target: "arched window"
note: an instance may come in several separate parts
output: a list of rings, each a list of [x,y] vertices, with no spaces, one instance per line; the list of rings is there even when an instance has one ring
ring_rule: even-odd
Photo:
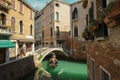
[[[34,34],[33,33],[33,28],[31,24],[30,26],[30,35]]]
[[[12,30],[14,33],[15,29],[15,18],[13,17],[11,17],[11,24]]]
[[[75,7],[72,13],[72,19],[77,19],[78,17],[78,11],[76,7]]]
[[[0,20],[1,20],[0,24],[2,25],[6,25],[6,15],[2,13],[1,12],[0,18],[1,16]]]
[[[76,26],[74,26],[74,37],[78,37],[78,27]]]
[[[59,27],[57,25],[56,29],[57,27],[56,32],[56,36],[59,37],[60,35]]]
[[[56,20],[59,21],[59,12],[56,12]]]
[[[20,33],[23,33],[23,21],[20,21],[19,25],[20,23],[19,27],[20,26],[19,30],[20,28]]]

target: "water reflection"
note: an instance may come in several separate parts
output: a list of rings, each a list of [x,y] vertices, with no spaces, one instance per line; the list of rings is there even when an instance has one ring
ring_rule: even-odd
[[[67,61],[59,60],[58,62],[58,66],[55,68],[53,68],[49,66],[49,62],[47,61],[43,61],[43,65],[42,63],[35,72],[27,77],[25,77],[27,78],[23,80],[87,80],[87,76],[88,78],[87,73],[87,65],[84,63],[79,63]]]

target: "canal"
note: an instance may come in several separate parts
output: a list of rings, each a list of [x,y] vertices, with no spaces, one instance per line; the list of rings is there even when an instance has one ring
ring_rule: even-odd
[[[64,60],[59,60],[58,62],[58,66],[54,68],[49,66],[49,62],[47,60],[42,62],[42,67],[43,69],[38,68],[35,72],[36,73],[31,74],[24,78],[24,80],[87,80],[88,77],[87,72],[87,64],[85,63],[79,62],[75,62]],[[44,72],[43,70],[44,68]]]

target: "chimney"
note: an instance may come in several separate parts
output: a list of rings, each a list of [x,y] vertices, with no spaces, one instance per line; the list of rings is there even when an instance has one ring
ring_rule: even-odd
[[[46,2],[46,6],[48,3],[49,2]]]

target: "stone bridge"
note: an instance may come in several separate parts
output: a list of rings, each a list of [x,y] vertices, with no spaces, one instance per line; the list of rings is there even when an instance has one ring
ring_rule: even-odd
[[[41,48],[37,50],[36,49],[35,54],[37,54],[38,59],[40,62],[48,55],[52,53],[56,53],[54,54],[59,55],[57,54],[62,55],[68,57],[68,54],[65,52],[64,51],[62,48]]]

